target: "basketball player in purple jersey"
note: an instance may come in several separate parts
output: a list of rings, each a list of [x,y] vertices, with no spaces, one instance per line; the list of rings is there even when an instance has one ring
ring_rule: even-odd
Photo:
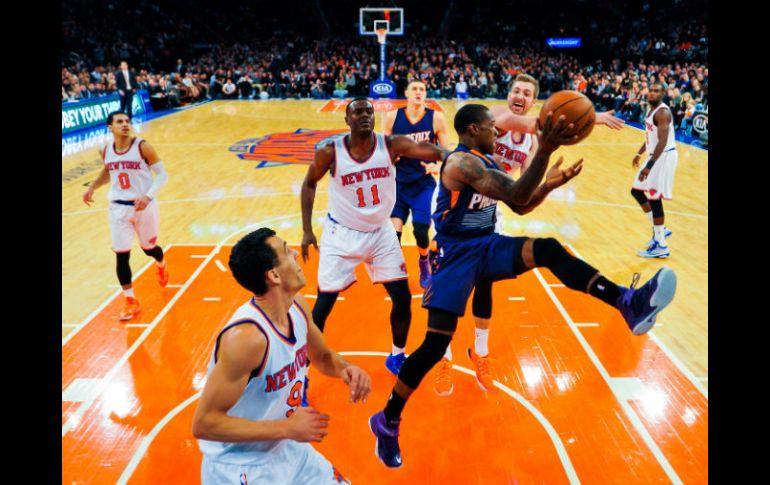
[[[396,202],[391,215],[391,219],[400,241],[404,225],[407,221],[411,210],[413,230],[419,254],[419,283],[422,288],[427,288],[430,276],[428,261],[429,230],[431,222],[430,211],[431,199],[437,183],[431,173],[438,173],[438,165],[434,163],[402,156],[396,166]],[[426,87],[423,82],[416,80],[409,83],[405,91],[407,106],[387,113],[384,120],[383,134],[404,135],[417,142],[437,143],[444,149],[448,149],[449,143],[446,120],[442,113],[426,107]]]
[[[432,215],[436,231],[430,250],[431,282],[423,297],[423,307],[428,309],[427,333],[422,343],[405,361],[384,410],[371,416],[368,424],[376,439],[375,453],[386,467],[397,468],[403,465],[398,439],[404,406],[424,377],[441,359],[455,332],[458,318],[464,314],[468,297],[479,279],[500,280],[514,278],[536,267],[546,267],[568,288],[586,293],[618,309],[633,335],[643,335],[653,327],[658,313],[672,301],[676,288],[676,276],[669,268],[662,268],[646,283],[636,290],[639,275],[635,274],[630,289],[620,286],[607,279],[594,267],[568,253],[555,238],[508,237],[494,232],[496,205],[499,199],[518,212],[541,202],[550,191],[572,179],[582,169],[582,159],[566,169],[560,169],[560,159],[545,175],[550,155],[560,144],[574,139],[571,124],[565,124],[563,115],[554,125],[549,113],[539,136],[539,146],[526,173],[517,182],[498,169],[492,157],[497,133],[494,118],[486,106],[467,103],[457,113],[453,122],[461,143],[444,161],[439,179],[437,205]]]
[[[527,116],[539,94],[539,82],[533,77],[526,74],[520,74],[510,83],[507,98],[507,110],[496,121],[497,136],[495,142],[494,160],[500,169],[512,176],[521,177],[525,172],[538,148],[538,138],[529,132],[511,131],[514,121]],[[480,280],[475,287],[472,304],[475,326],[475,341],[473,349],[468,349],[468,354],[475,367],[477,382],[484,391],[492,391],[494,375],[489,356],[488,341],[492,310],[492,282],[487,280]],[[435,376],[434,391],[441,396],[451,395],[453,388],[451,364],[453,356],[449,346],[444,358],[439,362]],[[619,129],[623,127],[624,121],[614,117],[611,112],[597,114],[597,123],[606,125],[612,129]],[[495,231],[502,234],[502,211],[498,207]],[[538,204],[531,204],[525,211],[519,207],[516,213],[523,215],[533,210],[545,199],[541,199]],[[496,106],[489,109],[494,112],[504,108]]]

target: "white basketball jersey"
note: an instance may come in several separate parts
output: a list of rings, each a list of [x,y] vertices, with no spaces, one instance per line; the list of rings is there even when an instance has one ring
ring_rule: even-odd
[[[114,142],[108,143],[103,150],[103,158],[110,175],[111,184],[108,193],[108,200],[134,200],[146,194],[153,182],[153,178],[148,164],[141,154],[139,147],[143,140],[137,137],[132,142],[127,151],[121,152],[116,151]]]
[[[388,151],[384,135],[374,133],[375,139],[374,150],[368,159],[362,162],[355,161],[348,151],[344,137],[334,140],[334,158],[329,189],[329,215],[337,222],[349,228],[364,232],[373,232],[388,222],[395,203],[396,191],[396,170]]]
[[[495,145],[494,160],[503,164],[508,172],[512,172],[520,168],[529,155],[532,148],[533,142],[532,134],[526,133],[515,133],[508,131],[496,138]]]
[[[653,119],[656,112],[661,109],[667,109],[670,111],[669,107],[663,103],[662,103],[655,109],[650,111],[645,119],[646,141],[646,149],[648,154],[652,155],[658,142],[658,128],[654,123]],[[673,115],[669,125],[668,136],[664,150],[666,151],[675,147],[675,130],[673,124]]]
[[[228,411],[227,415],[256,421],[287,419],[301,403],[304,381],[308,368],[307,335],[308,319],[299,305],[295,301],[288,312],[291,331],[288,336],[281,334],[253,299],[238,309],[228,323],[217,336],[216,345],[209,364],[208,375],[213,370],[221,336],[224,331],[236,325],[255,325],[265,336],[267,343],[264,360],[258,368],[253,370],[248,383],[237,403]],[[264,461],[272,451],[281,444],[283,440],[235,443],[230,443],[198,439],[199,447],[202,453],[219,462],[238,464],[252,464]]]

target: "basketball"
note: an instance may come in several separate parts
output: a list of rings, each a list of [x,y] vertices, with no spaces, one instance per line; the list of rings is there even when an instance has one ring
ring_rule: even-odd
[[[567,124],[572,123],[575,125],[573,133],[579,136],[577,139],[564,145],[573,145],[585,139],[592,131],[595,121],[595,111],[593,103],[584,95],[576,91],[568,90],[564,90],[555,93],[548,98],[541,109],[538,122],[541,129],[545,121],[546,116],[549,112],[553,112],[553,124],[557,121],[560,115],[564,115]]]

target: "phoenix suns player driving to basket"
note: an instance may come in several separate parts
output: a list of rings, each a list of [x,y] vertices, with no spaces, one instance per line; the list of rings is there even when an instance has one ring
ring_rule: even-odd
[[[499,169],[516,178],[523,176],[530,164],[538,148],[538,139],[525,120],[535,120],[527,116],[539,94],[539,82],[533,77],[523,73],[516,76],[509,85],[506,107],[496,105],[489,109],[495,114],[495,125],[497,133],[493,158]],[[472,301],[472,310],[475,326],[475,338],[474,347],[466,350],[474,365],[478,385],[487,392],[494,389],[494,373],[488,346],[492,311],[492,282],[483,278],[475,286]],[[452,365],[452,350],[449,346],[444,357],[439,363],[435,374],[434,391],[441,396],[448,396],[453,392]],[[613,111],[597,114],[596,124],[603,124],[612,129],[619,129],[623,127],[624,121],[613,116]],[[546,198],[541,198],[537,204],[511,209],[520,215],[527,214],[536,208]],[[502,234],[502,210],[497,207],[495,232]]]
[[[514,278],[536,267],[546,267],[570,289],[587,293],[619,310],[631,332],[637,336],[648,332],[654,324],[658,313],[672,301],[676,287],[676,277],[670,269],[662,268],[646,283],[636,290],[639,275],[635,274],[630,288],[622,287],[607,279],[594,267],[568,253],[555,238],[508,237],[494,232],[496,204],[499,199],[512,208],[536,205],[552,188],[565,184],[581,170],[582,159],[564,170],[560,168],[561,158],[548,172],[545,182],[541,183],[551,154],[558,146],[575,138],[563,116],[552,124],[552,114],[547,114],[542,132],[538,134],[540,144],[528,171],[517,181],[500,171],[492,158],[496,136],[495,119],[485,105],[467,104],[457,112],[453,122],[461,143],[446,159],[441,171],[437,206],[432,216],[436,229],[430,252],[432,273],[431,282],[423,297],[423,307],[428,309],[427,333],[422,343],[405,361],[384,409],[370,417],[369,425],[376,438],[375,452],[386,467],[401,467],[402,459],[398,440],[402,413],[407,401],[433,366],[440,361],[453,337],[459,317],[464,314],[468,297],[480,278],[495,281]]]
[[[162,248],[157,243],[159,228],[159,210],[156,196],[159,190],[167,181],[166,171],[154,148],[145,140],[131,135],[130,117],[121,111],[108,114],[107,125],[114,138],[114,142],[106,144],[101,151],[104,166],[98,177],[92,182],[83,196],[83,201],[88,205],[92,204],[94,190],[110,181],[108,194],[109,206],[109,222],[113,250],[116,255],[116,271],[125,298],[123,307],[119,315],[119,320],[130,320],[140,312],[140,304],[134,293],[132,285],[132,274],[129,262],[131,249],[135,232],[143,252],[155,259],[160,287],[167,286],[169,276]]]

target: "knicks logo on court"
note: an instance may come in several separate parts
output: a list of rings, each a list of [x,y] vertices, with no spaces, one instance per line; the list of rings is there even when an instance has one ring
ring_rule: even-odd
[[[348,133],[348,130],[313,130],[300,128],[293,132],[269,134],[259,138],[244,139],[229,146],[228,151],[238,153],[238,158],[249,161],[258,162],[257,168],[289,163],[298,164],[310,164],[313,160],[316,146],[329,142]]]

